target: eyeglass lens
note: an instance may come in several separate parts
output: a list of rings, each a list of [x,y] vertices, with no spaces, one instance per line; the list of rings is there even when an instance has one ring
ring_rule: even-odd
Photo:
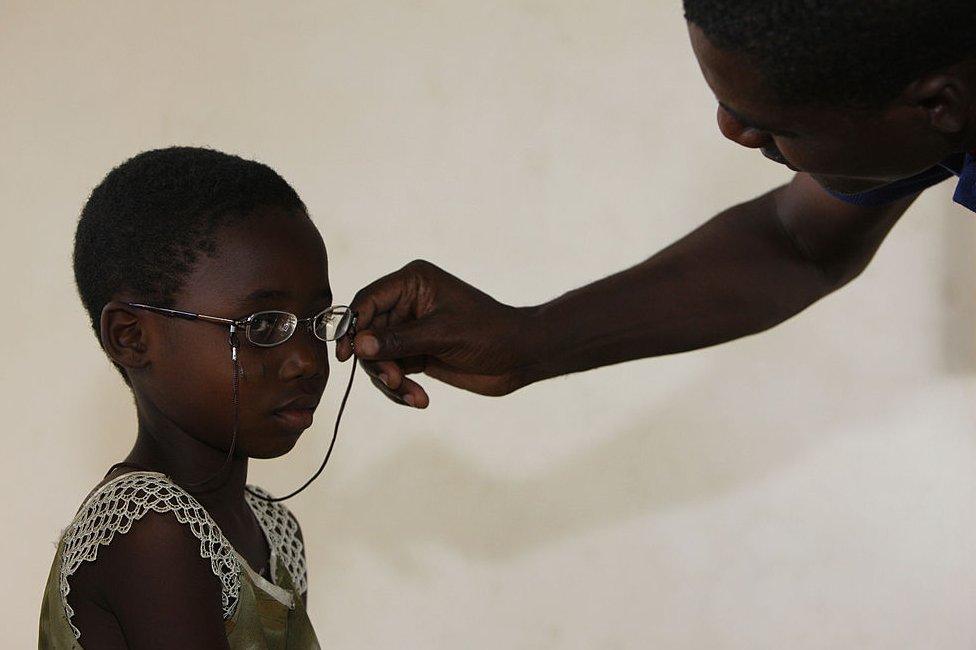
[[[320,314],[313,323],[313,330],[319,338],[328,341],[334,341],[341,338],[347,334],[352,318],[352,313],[350,309],[346,307],[335,307]]]
[[[297,317],[290,313],[273,311],[255,313],[248,322],[247,335],[249,340],[253,343],[260,346],[269,346],[278,344],[289,338],[297,325]]]

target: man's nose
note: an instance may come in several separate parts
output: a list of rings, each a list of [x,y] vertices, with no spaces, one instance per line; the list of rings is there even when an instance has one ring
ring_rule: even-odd
[[[772,137],[766,132],[743,124],[720,105],[717,110],[717,124],[724,137],[744,147],[755,149],[766,147],[772,144]]]

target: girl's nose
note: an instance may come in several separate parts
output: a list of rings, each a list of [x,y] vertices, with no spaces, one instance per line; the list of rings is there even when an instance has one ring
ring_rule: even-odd
[[[280,375],[283,380],[304,379],[322,375],[327,377],[329,372],[328,354],[326,343],[315,337],[313,333],[306,328],[299,328],[288,341],[281,345],[287,349],[285,357],[280,367]]]
[[[766,147],[772,144],[772,138],[769,133],[743,124],[726,110],[722,105],[717,108],[717,120],[719,128],[724,137],[744,147],[755,149]]]

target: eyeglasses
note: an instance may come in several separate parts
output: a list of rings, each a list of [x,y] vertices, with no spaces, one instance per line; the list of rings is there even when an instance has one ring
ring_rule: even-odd
[[[335,341],[354,331],[356,316],[349,307],[340,305],[327,308],[315,315],[301,320],[293,313],[273,310],[257,312],[241,319],[230,319],[136,303],[126,303],[128,306],[151,311],[167,316],[189,320],[199,320],[230,326],[232,336],[239,330],[243,330],[247,339],[251,344],[261,347],[271,347],[279,345],[287,341],[303,322],[307,322],[310,330],[316,338],[326,342]]]

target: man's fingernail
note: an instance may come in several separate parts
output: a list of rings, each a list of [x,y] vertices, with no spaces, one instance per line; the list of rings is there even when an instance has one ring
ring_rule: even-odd
[[[411,395],[408,394],[403,397],[404,402],[410,406],[412,407],[416,407],[416,402],[415,398]]]
[[[385,374],[381,374],[380,373],[379,378],[382,382],[385,385],[389,388],[390,387],[389,383],[389,379],[387,375]]]
[[[360,353],[369,356],[376,355],[379,351],[379,344],[376,338],[369,336],[362,339],[358,345]]]

